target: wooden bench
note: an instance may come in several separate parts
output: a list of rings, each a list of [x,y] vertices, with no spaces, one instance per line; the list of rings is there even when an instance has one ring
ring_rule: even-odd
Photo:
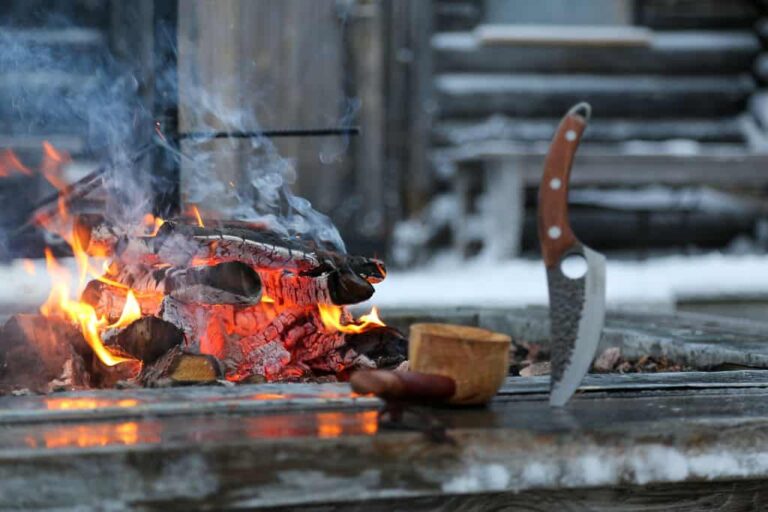
[[[524,144],[500,141],[489,141],[446,149],[434,154],[435,165],[448,173],[453,173],[454,193],[458,209],[452,226],[455,248],[462,254],[467,254],[470,244],[479,240],[483,245],[485,253],[495,259],[511,258],[519,254],[525,208],[525,189],[539,186],[547,143]],[[768,186],[768,153],[761,151],[750,151],[740,144],[701,144],[693,146],[698,150],[692,154],[675,150],[675,144],[643,144],[642,150],[634,153],[628,150],[632,145],[587,145],[577,154],[571,179],[572,186],[597,186],[636,187],[650,184],[672,186],[710,186],[722,188],[745,188],[760,189]],[[481,216],[472,205],[472,188],[478,177],[486,194]],[[483,220],[473,226],[473,218]]]

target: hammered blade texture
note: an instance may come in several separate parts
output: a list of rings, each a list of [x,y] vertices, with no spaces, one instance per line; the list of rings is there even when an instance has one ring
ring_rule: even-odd
[[[569,363],[576,341],[585,299],[585,288],[586,278],[571,279],[563,274],[558,266],[547,269],[547,276],[550,301],[551,363],[551,379],[552,385],[561,380],[566,367]]]

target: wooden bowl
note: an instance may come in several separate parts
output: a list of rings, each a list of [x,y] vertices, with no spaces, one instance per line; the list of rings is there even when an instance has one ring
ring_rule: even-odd
[[[420,323],[411,325],[409,344],[409,370],[430,374],[435,374],[450,377],[456,382],[456,392],[448,403],[460,405],[485,404],[495,395],[508,373],[511,337],[481,328],[444,324]]]

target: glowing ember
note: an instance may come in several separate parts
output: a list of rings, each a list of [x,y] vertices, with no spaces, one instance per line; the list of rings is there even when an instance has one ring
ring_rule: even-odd
[[[148,213],[131,227],[92,224],[88,214],[75,219],[68,210],[68,202],[61,198],[58,211],[38,220],[40,225],[68,243],[77,265],[77,276],[58,264],[50,250],[46,250],[47,271],[53,281],[50,296],[41,309],[42,315],[63,317],[76,324],[100,361],[108,367],[128,362],[138,363],[138,359],[113,352],[104,342],[105,332],[126,328],[144,315],[154,315],[183,334],[185,357],[207,354],[217,358],[217,376],[238,381],[258,374],[268,380],[299,379],[314,375],[339,374],[359,363],[354,349],[344,350],[345,334],[355,335],[386,326],[375,308],[355,321],[343,304],[353,304],[369,299],[373,284],[384,278],[385,268],[374,259],[350,258],[343,254],[325,253],[299,240],[286,240],[285,246],[264,227],[241,223],[220,227],[199,237],[194,226],[206,227],[199,207],[191,205],[183,220],[164,220]],[[71,158],[46,142],[40,172],[65,195],[68,188],[63,177],[63,167]],[[322,418],[322,436],[333,437],[339,434],[339,422],[332,416]],[[166,237],[152,239],[163,225]],[[152,365],[158,360],[133,354]],[[104,387],[114,384],[109,379],[96,381]],[[24,261],[24,268],[33,273],[34,266]],[[132,365],[122,365],[112,373],[116,374]],[[115,259],[95,259],[95,254]],[[159,358],[167,348],[161,345]]]
[[[357,334],[365,332],[378,327],[383,327],[387,325],[379,318],[378,309],[374,306],[369,314],[363,315],[354,323],[348,324],[344,324],[341,320],[343,309],[337,306],[319,304],[318,307],[323,324],[330,332],[337,331],[345,333]]]

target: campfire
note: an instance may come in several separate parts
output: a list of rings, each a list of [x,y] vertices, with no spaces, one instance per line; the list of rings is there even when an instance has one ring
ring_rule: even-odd
[[[393,368],[405,360],[405,339],[382,322],[375,309],[355,320],[347,307],[371,299],[375,285],[386,277],[385,265],[378,259],[348,255],[305,237],[279,235],[263,224],[217,219],[192,206],[186,214],[167,221],[146,213],[142,222],[128,227],[111,224],[96,214],[72,214],[63,198],[54,214],[38,216],[36,223],[65,240],[78,266],[76,276],[57,261],[50,248],[46,249],[47,270],[54,285],[39,315],[15,315],[0,331],[1,389],[41,392],[89,387],[152,386],[216,382],[313,381],[344,380],[353,368]],[[66,192],[59,169],[69,159],[47,144],[41,170],[53,185]]]

